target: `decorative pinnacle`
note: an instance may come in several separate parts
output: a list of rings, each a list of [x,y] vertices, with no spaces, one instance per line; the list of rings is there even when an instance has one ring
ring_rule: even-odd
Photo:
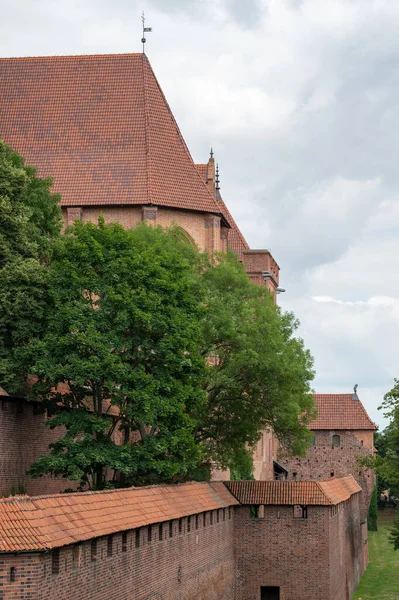
[[[220,184],[219,177],[219,167],[217,162],[216,169],[216,180],[215,178],[216,184],[216,190],[219,190],[220,188],[219,182]]]
[[[214,154],[213,149],[211,146],[210,154],[210,158],[213,158]]]
[[[145,27],[145,14],[143,10],[141,18],[142,22],[142,37],[141,41],[143,45],[143,55],[145,55],[145,47],[146,39],[144,34],[147,32],[152,32],[152,28],[150,27]]]

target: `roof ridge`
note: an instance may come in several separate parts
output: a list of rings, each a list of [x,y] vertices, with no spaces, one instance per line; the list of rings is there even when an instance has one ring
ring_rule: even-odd
[[[147,188],[146,193],[147,197],[147,201],[151,204],[151,188],[150,190],[151,182],[149,167],[150,157],[149,153],[150,149],[150,143],[149,120],[149,116],[147,112],[148,103],[147,92],[146,78],[145,71],[145,60],[149,61],[148,60],[144,53],[142,56],[142,65],[143,87],[144,112],[145,144],[145,150],[146,172]]]
[[[114,54],[106,53],[98,53],[96,54],[81,54],[59,55],[51,55],[21,56],[1,57],[1,60],[32,60],[55,59],[60,59],[87,58],[89,59],[102,57],[100,58],[108,57],[112,58],[117,57],[139,57],[143,55],[140,53],[112,53]]]
[[[177,131],[178,135],[180,139],[183,144],[183,147],[191,165],[193,173],[195,173],[203,188],[212,200],[215,207],[215,214],[221,214],[221,210],[218,210],[217,202],[207,186],[204,182],[196,167],[186,142],[172,111],[168,101],[163,91],[148,59],[147,58],[147,63],[159,91],[170,115],[173,123]]]
[[[155,489],[169,487],[175,488],[182,487],[188,487],[194,485],[210,485],[216,483],[224,483],[222,482],[208,482],[188,481],[190,482],[169,483],[165,483],[143,486],[132,486],[124,488],[118,488],[99,490],[88,490],[81,492],[77,491],[64,493],[60,492],[55,494],[45,494],[34,496],[30,496],[26,494],[22,495],[18,495],[0,498],[0,505],[9,504],[16,502],[25,502],[49,498],[62,498],[75,497],[90,496],[100,494],[120,493],[129,491],[138,490]]]

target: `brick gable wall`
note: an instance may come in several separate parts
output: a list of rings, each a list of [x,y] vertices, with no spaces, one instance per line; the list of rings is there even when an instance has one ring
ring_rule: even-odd
[[[315,436],[315,445],[309,448],[305,457],[289,457],[279,456],[279,462],[288,470],[288,480],[314,480],[319,481],[326,480],[332,477],[353,476],[363,490],[360,501],[361,517],[362,521],[366,521],[369,506],[376,479],[374,471],[360,467],[358,463],[358,457],[370,455],[373,451],[373,431],[350,431],[332,430],[330,431],[318,430],[313,432]],[[340,435],[340,445],[336,447],[332,445],[332,435]]]

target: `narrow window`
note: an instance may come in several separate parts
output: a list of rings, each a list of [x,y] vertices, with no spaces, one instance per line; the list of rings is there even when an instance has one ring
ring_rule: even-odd
[[[334,477],[334,471],[331,471],[330,473],[330,477]]]
[[[95,539],[91,541],[91,561],[96,561],[97,559],[97,539]]]
[[[205,511],[203,514],[203,527],[205,528],[207,524],[207,515],[206,517],[207,513]]]
[[[162,541],[163,537],[163,523],[160,523],[159,526],[159,541]]]
[[[296,480],[297,478],[297,472],[293,472],[292,476],[293,474],[293,480]]]
[[[218,524],[220,520],[220,513],[219,508],[216,512],[216,518]]]
[[[170,538],[173,537],[173,521],[170,521],[169,524],[169,536]]]
[[[213,511],[210,511],[210,525],[213,525]]]
[[[152,539],[152,525],[149,525],[148,528],[148,542],[151,543]]]
[[[188,516],[187,521],[187,532],[190,532],[191,530],[191,516]]]
[[[183,519],[181,518],[179,518],[179,526],[178,524],[179,533],[182,533],[183,529]]]
[[[138,548],[140,547],[140,529],[136,529],[135,538],[135,547]]]
[[[195,529],[197,530],[199,527],[199,517],[198,513],[195,517]]]
[[[223,521],[227,520],[226,519],[226,510],[227,509],[223,508]]]
[[[313,447],[315,446],[315,435],[313,435],[309,441],[310,446]]]
[[[340,446],[340,436],[338,435],[333,435],[332,438],[332,445],[333,447],[337,447]]]
[[[74,567],[76,568],[79,567],[80,559],[81,545],[79,544],[77,544],[73,546],[72,558],[73,566]]]
[[[303,505],[294,505],[293,510],[293,514],[294,518],[303,519],[307,519],[307,506]]]
[[[251,505],[250,508],[250,514],[251,518],[255,519],[259,518],[259,505]]]
[[[15,582],[16,576],[16,571],[15,567],[11,567],[10,570],[10,583],[11,583]]]
[[[60,549],[56,549],[52,551],[52,574],[58,574],[60,569]]]
[[[122,552],[126,552],[127,550],[127,532],[123,532],[122,535]]]
[[[113,537],[114,536],[110,535],[107,540],[107,555],[108,557],[112,557],[113,553]]]

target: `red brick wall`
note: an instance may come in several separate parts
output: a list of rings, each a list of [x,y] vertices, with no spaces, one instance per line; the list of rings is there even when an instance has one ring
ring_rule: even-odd
[[[266,506],[264,519],[251,519],[249,506],[235,508],[235,525],[237,576],[235,600],[260,600],[260,586],[280,586],[280,600],[329,600],[329,546],[328,533],[329,507],[309,507],[307,520],[293,518],[293,506]]]
[[[0,496],[7,496],[13,493],[27,493],[31,495],[62,492],[67,488],[76,488],[76,483],[48,477],[37,479],[31,479],[24,474],[39,456],[48,453],[48,445],[60,437],[60,430],[52,431],[43,424],[45,418],[44,414],[35,414],[35,405],[26,401],[4,397],[0,399]]]
[[[295,519],[293,506],[264,506],[264,518],[254,519],[250,517],[250,506],[235,507],[235,534],[237,575],[235,600],[259,600],[261,586],[280,586],[280,600],[349,600],[364,570],[363,545],[360,522],[359,501],[360,494],[355,494],[350,500],[335,507],[309,506],[307,519]]]
[[[315,445],[308,449],[306,456],[289,458],[279,457],[279,461],[288,471],[288,479],[307,480],[328,480],[332,475],[336,477],[352,475],[362,488],[361,509],[361,520],[366,520],[371,497],[375,482],[375,473],[371,470],[365,469],[360,467],[357,460],[359,456],[366,456],[373,452],[372,431],[358,431],[354,432],[348,431],[337,431],[315,430]],[[336,447],[332,446],[332,437],[335,433],[340,436],[340,445]]]
[[[66,547],[60,550],[59,574],[52,574],[52,553],[0,557],[0,600],[20,599],[25,600],[150,600],[232,600],[234,596],[234,581],[235,575],[233,529],[233,510],[225,509],[223,521],[223,509],[219,509],[219,523],[216,511],[212,511],[213,524],[210,524],[210,512],[206,513],[206,524],[204,528],[203,513],[198,516],[198,530],[195,516],[191,517],[189,532],[187,518],[182,519],[179,532],[179,520],[172,521],[173,536],[169,538],[169,521],[163,525],[162,541],[159,537],[159,525],[152,526],[151,541],[148,540],[148,527],[139,529],[140,547],[136,549],[136,530],[127,531],[126,552],[122,552],[122,534],[113,535],[113,556],[107,556],[108,537],[97,538],[97,557],[95,561],[91,561],[91,542]],[[11,566],[15,566],[16,581],[12,584],[8,579]],[[32,582],[27,581],[27,569],[30,563],[32,571]],[[21,564],[21,556],[25,556],[25,565]]]

